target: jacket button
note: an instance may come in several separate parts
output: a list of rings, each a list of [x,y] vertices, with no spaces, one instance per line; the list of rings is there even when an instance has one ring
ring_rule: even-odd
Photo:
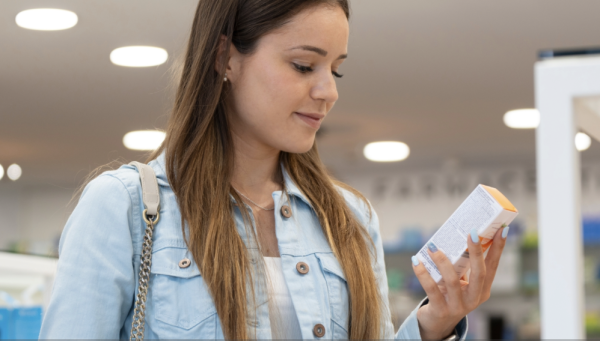
[[[190,266],[191,262],[189,259],[186,258],[182,259],[179,263],[179,267],[182,268],[186,268]]]
[[[323,337],[325,334],[325,327],[321,324],[316,324],[313,329],[313,332],[316,337]]]
[[[296,266],[297,271],[301,274],[305,274],[309,272],[309,268],[308,264],[307,264],[303,262],[298,262]]]
[[[284,204],[281,208],[281,213],[284,217],[289,218],[292,216],[291,208],[289,206],[285,205]]]

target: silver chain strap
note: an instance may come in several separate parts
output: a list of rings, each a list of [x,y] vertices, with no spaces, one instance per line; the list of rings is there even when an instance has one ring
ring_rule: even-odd
[[[143,218],[147,226],[145,230],[145,234],[143,239],[143,243],[139,276],[139,281],[138,292],[135,303],[134,312],[130,337],[131,341],[144,339],[145,316],[145,311],[146,299],[149,281],[152,258],[152,250],[154,225],[159,221],[159,214],[158,211],[153,221],[151,216],[147,216],[147,210],[144,210],[143,214]]]

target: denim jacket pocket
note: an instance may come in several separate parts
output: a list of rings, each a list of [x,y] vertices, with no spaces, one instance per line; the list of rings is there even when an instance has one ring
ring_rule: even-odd
[[[179,242],[163,241],[158,242],[153,252],[151,270],[150,292],[155,319],[159,321],[175,327],[200,333],[195,335],[213,339],[216,328],[216,310],[212,298],[196,264],[187,248]]]
[[[333,339],[348,339],[349,313],[349,293],[346,278],[339,262],[333,253],[317,253],[316,255],[324,275],[327,287],[331,312]]]

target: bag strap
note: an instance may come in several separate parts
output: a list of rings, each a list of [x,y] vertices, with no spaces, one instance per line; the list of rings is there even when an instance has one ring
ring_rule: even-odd
[[[159,220],[160,200],[158,184],[155,173],[151,166],[134,161],[129,164],[136,167],[139,173],[142,190],[142,198],[144,206],[143,219],[147,226],[144,234],[139,276],[138,291],[135,303],[134,312],[130,337],[130,340],[144,340],[145,315],[146,297],[148,288],[152,254],[152,239],[154,227]]]
[[[139,172],[143,195],[143,202],[146,210],[146,214],[152,216],[156,216],[160,208],[160,204],[159,191],[157,179],[154,171],[152,167],[146,164],[141,163],[136,161],[134,161],[129,164],[136,167]]]

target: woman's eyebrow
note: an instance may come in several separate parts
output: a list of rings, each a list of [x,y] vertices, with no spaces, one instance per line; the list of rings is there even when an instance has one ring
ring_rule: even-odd
[[[321,48],[309,45],[302,45],[294,47],[293,47],[287,50],[289,50],[300,49],[317,53],[318,54],[325,57],[328,53],[328,52]],[[347,54],[342,54],[336,59],[343,59],[347,58]]]

